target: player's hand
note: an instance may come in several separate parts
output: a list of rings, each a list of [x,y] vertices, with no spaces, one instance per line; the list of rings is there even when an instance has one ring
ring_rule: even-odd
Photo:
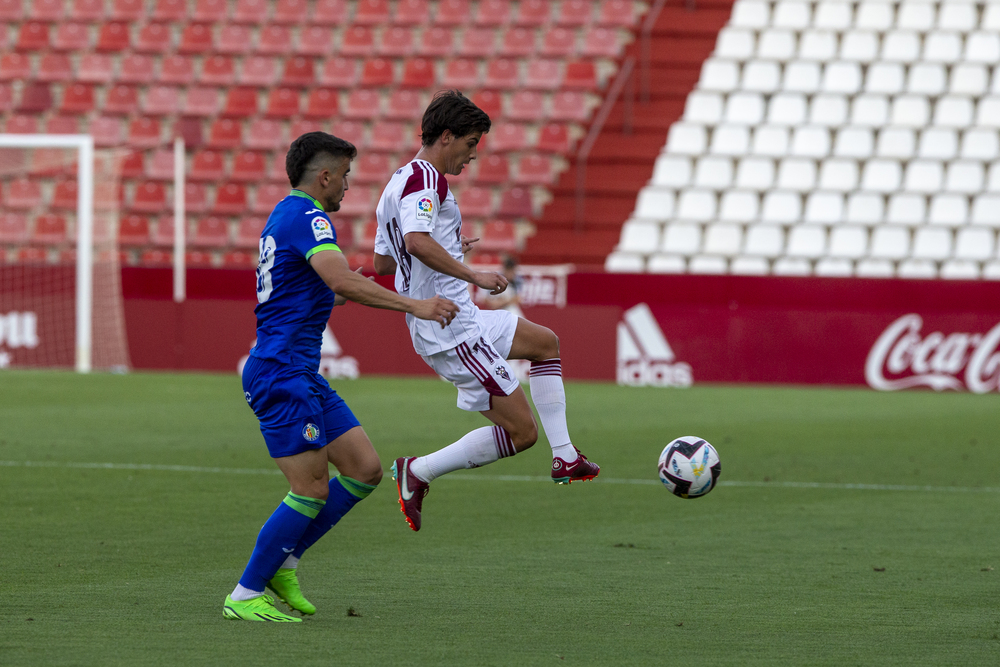
[[[479,241],[480,237],[471,238],[465,236],[461,236],[461,253],[466,254],[472,250],[475,243]]]
[[[346,298],[339,294],[335,295],[334,307],[341,306],[345,304],[349,300]],[[359,267],[353,272],[357,274],[363,275],[363,267]],[[374,280],[374,277],[369,276],[368,280]]]
[[[500,273],[494,272],[476,272],[474,278],[473,283],[482,289],[488,290],[491,295],[496,295],[502,293],[507,288],[508,284],[507,278]]]
[[[448,325],[454,318],[460,309],[456,304],[449,300],[438,296],[429,299],[417,301],[417,306],[414,308],[413,315],[420,319],[439,322],[442,328]]]

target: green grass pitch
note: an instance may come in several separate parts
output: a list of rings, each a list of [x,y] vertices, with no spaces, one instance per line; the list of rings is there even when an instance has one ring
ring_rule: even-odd
[[[1000,665],[1000,456],[997,396],[919,392],[883,394],[863,390],[737,387],[656,390],[570,382],[567,388],[571,431],[578,446],[603,467],[599,481],[560,487],[545,481],[551,459],[544,439],[526,453],[479,470],[460,472],[433,483],[420,534],[407,529],[390,478],[301,560],[302,587],[320,612],[300,625],[224,621],[221,605],[242,571],[260,526],[288,489],[269,458],[235,376],[140,374],[120,376],[5,371],[0,376],[0,545],[4,579],[0,607],[0,665],[926,665]],[[485,421],[456,409],[454,388],[435,380],[365,379],[334,383],[364,424],[387,468],[395,456],[430,452]],[[721,453],[723,485],[701,500],[680,500],[655,483],[657,454],[671,437],[694,434],[710,440]]]

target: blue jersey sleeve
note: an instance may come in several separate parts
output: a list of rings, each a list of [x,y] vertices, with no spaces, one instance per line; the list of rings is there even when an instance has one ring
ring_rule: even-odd
[[[326,213],[316,208],[312,208],[299,215],[296,215],[288,226],[286,243],[288,247],[308,261],[315,253],[325,250],[341,251],[337,243],[337,235],[334,227]]]

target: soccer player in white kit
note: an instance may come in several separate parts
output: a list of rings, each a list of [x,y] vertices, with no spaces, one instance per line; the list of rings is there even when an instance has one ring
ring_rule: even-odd
[[[446,330],[406,315],[415,350],[439,374],[458,388],[458,408],[482,412],[495,426],[475,429],[456,442],[426,456],[398,458],[392,466],[403,513],[414,532],[420,529],[422,502],[432,480],[451,471],[483,466],[531,447],[537,441],[537,426],[527,399],[507,359],[530,359],[529,381],[532,397],[553,452],[552,479],[561,484],[593,479],[601,470],[574,447],[568,433],[558,337],[550,330],[504,310],[482,311],[472,302],[468,287],[469,282],[498,295],[508,284],[501,273],[473,271],[461,260],[476,240],[461,236],[461,215],[455,198],[449,189],[446,175],[458,175],[477,154],[477,144],[492,125],[488,115],[458,91],[439,91],[422,118],[422,146],[415,159],[395,172],[382,194],[377,209],[378,228],[375,241],[375,270],[381,275],[395,274],[396,292],[415,299],[443,296],[461,308]]]

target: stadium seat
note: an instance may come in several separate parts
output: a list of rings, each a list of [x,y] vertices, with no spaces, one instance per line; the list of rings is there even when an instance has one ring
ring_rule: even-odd
[[[562,67],[560,61],[550,60],[529,60],[524,84],[528,89],[545,90],[555,90],[559,88],[563,78]],[[566,86],[575,88],[577,84],[576,80],[571,81],[567,80]],[[589,88],[589,85],[584,87]]]
[[[221,267],[228,269],[256,269],[259,259],[257,254],[253,253],[238,251],[229,251],[222,254]]]
[[[156,0],[151,17],[155,21],[179,22],[187,18],[188,12],[187,2],[184,0]],[[84,2],[90,2],[96,5],[104,5],[96,0],[80,0]]]
[[[120,69],[118,77],[118,81],[123,83],[144,84],[152,82],[156,80],[155,68],[155,61],[153,57],[147,55],[133,54],[122,57],[120,64]]]
[[[31,237],[32,242],[41,244],[54,245],[64,243],[68,240],[67,235],[67,222],[64,217],[52,214],[44,214],[35,218],[34,225]]]
[[[145,176],[145,151],[132,151],[130,150],[119,159],[119,169],[121,177],[127,179],[136,179]]]
[[[206,144],[209,148],[219,148],[228,149],[237,148],[242,145],[242,129],[239,121],[229,118],[221,118],[212,122]]]
[[[513,19],[513,24],[517,26],[531,28],[538,28],[548,25],[551,20],[552,14],[551,6],[548,0],[523,0],[518,3]]]
[[[271,183],[260,184],[256,187],[254,201],[251,211],[255,213],[266,215],[270,214],[276,204],[289,194],[290,188],[286,176],[283,184]],[[259,231],[255,237],[259,238]],[[282,164],[282,172],[284,172],[284,168]],[[259,227],[263,230],[263,224]],[[257,245],[255,240],[254,246]]]
[[[517,173],[514,182],[524,185],[551,185],[555,179],[551,159],[547,156],[535,155],[522,156],[518,164]]]
[[[588,61],[567,62],[565,76],[563,83],[563,88],[571,90],[595,91],[598,87],[595,63]]]
[[[174,153],[172,149],[158,149],[152,153],[146,167],[145,173],[145,177],[151,180],[155,180],[172,181],[174,177]]]
[[[484,84],[487,88],[504,90],[517,88],[520,83],[520,75],[518,65],[515,61],[503,59],[488,60]]]
[[[401,0],[396,3],[392,21],[393,24],[403,26],[411,26],[422,25],[428,23],[430,18],[431,13],[429,4],[427,0]]]
[[[291,118],[297,116],[300,111],[300,96],[299,91],[289,88],[274,88],[269,92],[266,110],[266,115],[271,118]]]
[[[76,113],[83,114],[92,111],[95,107],[94,91],[92,86],[87,84],[78,83],[67,86],[63,92],[63,97],[59,109],[63,113]]]
[[[495,208],[493,198],[493,192],[492,188],[472,187],[466,187],[456,196],[463,214],[468,218],[486,218],[493,215]]]
[[[614,30],[598,27],[587,30],[583,37],[583,43],[582,54],[588,57],[603,58],[618,58],[623,50],[617,34]]]
[[[414,44],[413,31],[407,27],[398,26],[394,26],[382,30],[377,47],[377,51],[380,55],[392,57],[404,57],[410,55],[414,50]]]
[[[163,58],[160,62],[160,74],[159,78],[162,83],[185,85],[194,82],[194,69],[192,59],[186,56],[176,55],[171,55]]]
[[[422,101],[420,93],[413,90],[403,89],[397,89],[392,91],[388,99],[385,117],[392,120],[410,120],[417,121],[422,117],[426,104]]]
[[[366,147],[366,123],[358,121],[337,120],[332,124],[331,131],[333,134],[350,142],[359,148]]]
[[[233,245],[237,248],[258,250],[260,237],[266,222],[266,218],[255,216],[243,216],[239,221],[237,225],[236,234]]]
[[[318,25],[333,26],[342,25],[346,23],[346,17],[350,14],[345,0],[317,0],[313,8],[312,15],[309,17],[310,23]]]
[[[370,25],[374,26],[383,25],[389,22],[389,4],[387,0],[359,0],[356,6],[354,15],[353,22],[360,25]]]
[[[129,208],[135,211],[157,213],[161,212],[167,208],[166,190],[162,183],[151,181],[147,181],[136,185]]]
[[[299,120],[293,121],[290,126],[289,136],[294,139],[306,133],[316,131],[324,131],[327,125],[316,120],[303,119]],[[285,169],[282,165],[282,171]]]
[[[101,147],[107,147],[119,145],[123,141],[122,132],[121,119],[109,117],[99,117],[94,119],[90,122],[89,133],[94,136],[95,145]]]
[[[294,53],[301,55],[308,56],[325,57],[333,53],[336,45],[331,29],[327,26],[315,26],[310,25],[302,27],[298,38],[293,45]]]
[[[45,124],[45,132],[52,134],[77,134],[81,133],[81,117],[73,115],[65,116],[53,116],[48,119]]]
[[[225,174],[225,163],[223,155],[219,152],[211,150],[201,150],[193,154],[191,162],[191,166],[188,176],[189,179],[197,181],[208,181],[213,182],[221,180]]]
[[[235,87],[228,90],[221,115],[233,118],[241,118],[255,115],[257,112],[257,90],[247,87]]]
[[[29,56],[17,53],[5,53],[0,58],[0,80],[4,81],[21,80],[30,79],[32,71],[32,63]]]
[[[560,26],[574,28],[585,27],[591,24],[593,20],[594,8],[594,3],[588,0],[565,0],[559,4],[559,10],[556,16],[556,24]]]
[[[434,21],[438,26],[458,26],[470,24],[472,18],[470,4],[468,0],[441,0],[437,5]]]
[[[420,54],[431,57],[454,57],[454,36],[451,30],[447,28],[438,26],[422,31],[420,44],[417,49]]]
[[[503,184],[509,180],[509,163],[505,156],[494,154],[490,154],[477,159],[478,165],[476,176],[476,181],[480,183],[499,184]]]
[[[224,22],[227,17],[228,8],[226,0],[195,0],[193,13],[192,17],[194,21],[208,23],[213,23]]]
[[[5,193],[4,201],[5,207],[18,210],[28,210],[34,208],[42,203],[43,199],[43,195],[41,185],[38,181],[30,180],[24,177],[21,177],[9,182]]]
[[[568,153],[571,147],[571,143],[567,126],[557,123],[548,123],[540,128],[536,147],[539,151],[562,154]]]
[[[237,0],[232,13],[232,21],[235,23],[257,25],[267,23],[272,5],[268,0]]]
[[[536,41],[534,31],[532,30],[520,27],[516,27],[508,30],[503,34],[500,50],[499,52],[501,56],[511,58],[523,58],[532,56],[536,50]]]
[[[394,153],[405,150],[411,145],[411,137],[407,131],[407,126],[399,122],[385,121],[377,121],[372,129],[372,138],[368,148],[380,152]]]
[[[73,0],[70,7],[69,15],[71,19],[82,21],[96,22],[106,17],[105,16],[104,0]],[[0,11],[0,19],[12,19],[15,17],[5,16]]]
[[[467,27],[462,32],[459,42],[457,55],[469,58],[489,58],[496,52],[496,37],[493,29]]]
[[[274,59],[268,57],[250,56],[242,59],[238,79],[239,83],[246,86],[268,87],[274,84],[278,77],[278,71]],[[282,77],[282,83],[286,82],[288,78]]]
[[[120,85],[116,85],[108,90],[105,97],[103,111],[108,114],[127,115],[135,113],[138,109],[138,93],[135,87]]]
[[[586,102],[586,98],[582,93],[573,91],[560,91],[553,94],[551,104],[551,110],[549,116],[552,120],[561,121],[573,121],[581,123],[586,122],[590,115],[590,111]]]
[[[180,108],[180,99],[178,89],[170,86],[151,86],[146,92],[142,107],[143,111],[149,115],[172,115],[178,112]]]
[[[89,49],[90,43],[90,38],[87,26],[79,23],[60,23],[55,26],[55,32],[52,36],[52,46],[55,51],[84,51]]]
[[[339,96],[336,90],[321,88],[313,88],[308,94],[304,116],[308,118],[320,118],[324,119],[336,116],[339,106]],[[364,99],[354,100],[355,96],[359,97],[370,91],[354,91],[349,99],[349,106],[353,100],[359,105],[357,115],[352,117],[367,117],[367,113],[372,107],[364,107],[364,104],[378,104],[378,93],[370,93],[373,97],[364,96]]]
[[[504,252],[511,253],[517,251],[517,238],[515,225],[509,221],[497,220],[492,220],[483,225],[481,233],[481,240],[476,246],[479,251],[490,252]]]
[[[184,114],[191,116],[214,116],[219,111],[219,103],[218,90],[214,88],[204,87],[193,87],[188,89],[185,97]]]
[[[533,122],[541,120],[545,114],[543,97],[540,93],[533,91],[521,90],[510,96],[505,117],[511,120]],[[567,110],[563,105],[567,96],[580,107],[585,115],[586,109],[582,97],[575,93],[570,92],[566,93],[557,93],[553,98],[553,109],[550,116],[554,120],[567,120]],[[559,109],[563,113],[557,113],[557,104]]]
[[[427,59],[421,58],[413,58],[405,60],[402,77],[400,85],[404,87],[421,89],[425,89],[433,86],[436,79],[436,75],[433,62]]]
[[[352,173],[355,181],[360,184],[374,184],[383,185],[393,168],[389,160],[388,156],[381,154],[375,154],[370,153],[361,155],[353,162]]]
[[[498,216],[504,218],[529,217],[533,214],[531,196],[529,190],[519,187],[515,187],[506,189],[502,192],[501,201],[497,213]]]
[[[506,0],[481,0],[477,5],[474,20],[474,25],[485,27],[495,27],[507,25],[511,18],[511,11],[509,2]]]
[[[391,62],[381,58],[375,58],[366,60],[362,69],[361,84],[363,86],[380,88],[390,86],[394,78],[394,70]]]
[[[151,232],[148,218],[144,216],[136,214],[130,214],[122,217],[119,225],[118,236],[118,241],[120,245],[127,247],[141,247],[151,244]]]
[[[213,48],[213,39],[211,28],[207,25],[199,23],[185,25],[181,33],[180,40],[176,50],[180,53],[193,55],[206,54],[212,53]]]
[[[148,148],[154,147],[160,145],[161,141],[161,134],[159,121],[151,118],[136,118],[129,123],[128,135],[127,140],[130,145],[139,147]]]
[[[148,53],[167,53],[172,47],[172,40],[170,28],[167,24],[151,23],[141,27],[137,32],[134,47],[137,52]]]
[[[233,181],[246,182],[256,182],[262,180],[266,177],[266,165],[264,156],[260,153],[249,151],[243,151],[234,156],[232,164],[231,177]]]
[[[40,113],[49,110],[53,105],[53,100],[50,87],[45,83],[30,83],[26,83],[22,89],[20,101],[17,106],[18,112],[31,113]]]
[[[527,130],[525,126],[518,124],[508,123],[494,125],[487,136],[489,149],[496,152],[519,151],[528,148]]]
[[[49,26],[40,22],[28,22],[22,24],[17,31],[16,50],[25,52],[46,51],[49,47]]]
[[[210,216],[199,220],[195,227],[195,232],[190,245],[197,247],[208,248],[223,248],[229,246],[229,235],[228,222],[220,217]]]
[[[330,58],[324,61],[320,69],[318,80],[321,85],[330,86],[338,88],[348,89],[354,86],[358,80],[358,73],[357,60],[339,58]]]
[[[578,54],[577,41],[577,37],[574,32],[565,28],[555,27],[547,30],[544,34],[542,44],[539,51],[540,55],[547,57],[559,57],[566,58],[574,56]]]
[[[374,38],[372,30],[368,27],[359,25],[353,25],[345,30],[342,35],[340,53],[345,56],[360,57],[371,57],[374,53]]]
[[[350,190],[345,196],[342,202],[338,217],[361,217],[371,215],[374,210],[375,204],[375,193],[374,188],[364,184],[352,185]]]
[[[469,59],[454,59],[446,61],[444,75],[442,81],[442,85],[450,88],[477,88],[480,82],[479,65],[477,61]]]
[[[307,87],[313,85],[315,81],[315,76],[312,58],[298,57],[286,58],[284,69],[281,78],[282,85],[287,86],[298,86]]]
[[[207,188],[204,183],[196,182],[185,182],[185,207],[187,212],[192,213],[206,213],[209,209]]]
[[[223,54],[232,55],[242,55],[250,52],[253,47],[252,34],[251,28],[245,25],[225,24],[219,28],[218,36],[216,46],[216,51]]]
[[[268,55],[285,55],[290,53],[292,49],[292,34],[291,30],[288,26],[280,25],[269,25],[261,28],[258,36],[258,40],[256,48],[258,52]]]
[[[235,83],[235,64],[232,58],[220,55],[214,55],[203,60],[201,71],[199,78],[199,82],[209,84],[214,84],[220,86],[229,86]]]
[[[0,212],[0,243],[18,244],[27,242],[29,233],[27,219],[24,215],[20,214],[5,212]]]
[[[484,90],[477,93],[472,96],[471,101],[475,104],[492,118],[497,118],[501,115],[502,109],[502,99],[500,95],[493,91]]]

